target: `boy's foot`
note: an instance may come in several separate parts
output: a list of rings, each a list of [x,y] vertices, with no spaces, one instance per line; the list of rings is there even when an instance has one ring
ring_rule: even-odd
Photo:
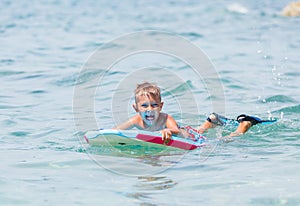
[[[207,121],[215,125],[215,126],[219,125],[217,126],[223,126],[225,125],[227,120],[229,119],[225,117],[216,113],[211,113],[207,119]]]
[[[246,114],[242,114],[237,117],[237,121],[240,123],[246,121],[247,121],[251,122],[251,126],[255,125],[262,122],[262,120],[260,118],[252,116],[244,115]]]

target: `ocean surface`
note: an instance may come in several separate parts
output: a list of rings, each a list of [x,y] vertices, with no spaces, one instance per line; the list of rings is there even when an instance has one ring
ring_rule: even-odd
[[[0,82],[1,87],[0,100],[0,205],[141,205],[145,206],[164,205],[291,205],[300,205],[300,83],[300,18],[282,17],[279,12],[290,2],[286,0],[249,1],[244,0],[188,1],[148,1],[44,0],[22,1],[2,0],[0,4]],[[87,130],[101,128],[110,128],[134,114],[132,107],[133,93],[136,84],[145,81],[153,81],[161,85],[164,104],[163,110],[173,116],[179,123],[198,126],[210,112],[218,111],[233,119],[241,113],[279,119],[275,124],[254,126],[244,135],[229,143],[218,141],[218,137],[228,135],[235,128],[214,128],[206,134],[210,142],[207,147],[191,152],[160,154],[128,154],[113,148],[91,147],[85,143],[82,137]],[[199,63],[199,67],[193,67],[192,61]],[[205,75],[208,69],[213,76]],[[186,62],[185,55],[191,58]]]

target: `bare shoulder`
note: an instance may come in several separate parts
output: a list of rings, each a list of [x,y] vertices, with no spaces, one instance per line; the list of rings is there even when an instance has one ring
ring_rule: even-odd
[[[170,115],[166,113],[161,113],[163,116],[165,120],[167,126],[168,125],[173,124],[177,124],[174,118]]]
[[[161,112],[159,115],[160,122],[161,121],[167,121],[167,120],[169,117],[170,116],[166,113]]]
[[[166,113],[161,113],[165,116],[164,117],[167,121],[170,120],[174,120],[175,121],[173,117],[170,115]]]
[[[130,124],[136,125],[140,125],[142,122],[143,121],[140,115],[138,114],[135,115],[128,120],[132,123]]]
[[[137,126],[139,127],[141,124],[142,119],[141,119],[140,115],[136,115],[130,118],[126,121],[120,124],[113,129],[130,129]]]

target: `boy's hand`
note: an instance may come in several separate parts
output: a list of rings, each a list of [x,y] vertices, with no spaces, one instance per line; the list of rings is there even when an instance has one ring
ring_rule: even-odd
[[[169,143],[171,139],[172,135],[172,133],[170,129],[163,129],[162,131],[161,129],[162,137],[162,141],[163,141],[165,145]]]

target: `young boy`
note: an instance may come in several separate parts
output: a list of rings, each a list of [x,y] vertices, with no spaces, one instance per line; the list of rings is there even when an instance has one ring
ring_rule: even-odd
[[[163,106],[163,102],[161,102],[161,97],[160,88],[154,84],[147,82],[137,85],[135,92],[135,104],[133,104],[133,107],[137,113],[137,114],[129,119],[125,122],[113,128],[122,130],[134,128],[135,127],[139,129],[150,131],[160,131],[162,134],[162,140],[166,145],[171,139],[172,135],[178,135],[187,138],[193,136],[195,132],[199,134],[203,133],[209,129],[218,126],[223,126],[229,122],[232,121],[239,124],[236,131],[231,133],[228,137],[238,136],[243,134],[252,126],[258,123],[266,122],[256,117],[246,115],[242,114],[237,117],[236,121],[217,114],[216,113],[212,113],[203,124],[196,129],[189,127],[179,127],[173,117],[165,113],[161,112]]]
[[[115,127],[114,129],[121,129],[119,130],[130,129],[134,127],[140,129],[150,131],[160,131],[162,134],[162,140],[166,145],[170,140],[173,135],[178,135],[180,131],[176,122],[173,117],[165,113],[161,112],[163,106],[163,102],[161,101],[161,97],[160,88],[154,84],[147,82],[137,85],[137,88],[135,90],[135,104],[133,104],[133,108],[138,113],[125,122]]]

